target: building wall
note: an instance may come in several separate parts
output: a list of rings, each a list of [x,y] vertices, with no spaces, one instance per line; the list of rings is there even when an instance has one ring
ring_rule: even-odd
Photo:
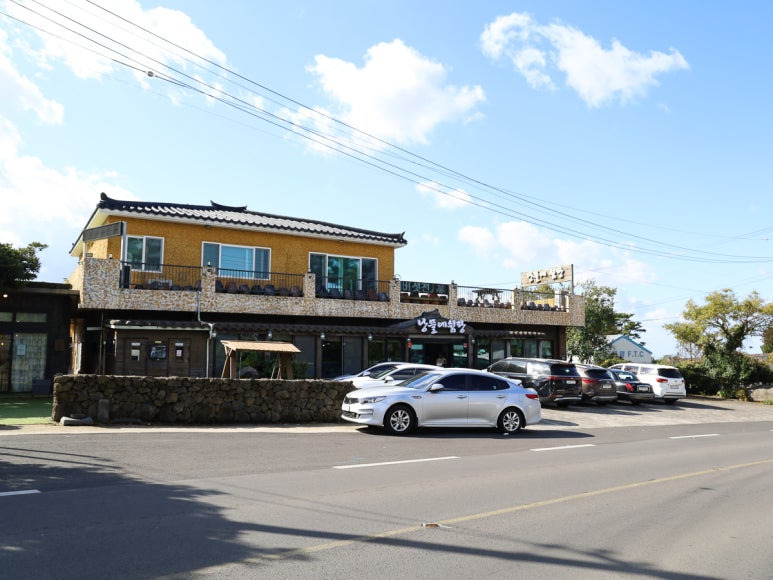
[[[332,255],[371,258],[378,259],[378,280],[388,280],[394,277],[394,247],[345,240],[341,241],[287,234],[251,231],[247,229],[228,228],[188,223],[110,216],[105,223],[125,221],[127,225],[127,236],[151,236],[164,238],[164,264],[189,266],[201,266],[202,242],[210,242],[244,246],[271,248],[271,271],[302,274],[308,271],[309,252],[325,253]],[[92,254],[94,258],[107,258],[111,253],[116,260],[121,257],[121,237],[114,237],[87,243],[86,252]]]

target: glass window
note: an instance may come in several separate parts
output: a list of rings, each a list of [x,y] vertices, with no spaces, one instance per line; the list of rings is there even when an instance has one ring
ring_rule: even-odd
[[[126,257],[125,261],[128,262],[133,269],[149,271],[161,271],[161,266],[163,259],[163,238],[139,236],[127,236]]]
[[[543,358],[553,358],[553,344],[551,340],[541,340],[540,343],[540,356]]]
[[[16,322],[35,323],[45,323],[47,319],[47,315],[48,314],[44,313],[16,312]]]
[[[13,317],[13,313],[11,312],[0,312],[0,322],[11,322]]]
[[[319,283],[326,283],[328,289],[337,288],[342,291],[347,290],[354,291],[364,289],[374,288],[377,274],[377,260],[369,258],[358,258],[310,253],[309,264],[309,270],[315,274]]]
[[[202,246],[202,266],[211,266],[217,269],[219,275],[242,277],[245,272],[251,272],[254,279],[268,279],[270,272],[270,250],[266,248],[257,248],[242,246],[234,246],[214,243],[204,242]]]

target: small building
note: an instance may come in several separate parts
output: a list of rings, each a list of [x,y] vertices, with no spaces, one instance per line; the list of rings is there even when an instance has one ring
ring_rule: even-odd
[[[0,393],[30,393],[40,382],[50,385],[54,375],[68,373],[70,361],[70,320],[76,309],[78,292],[72,290],[69,284],[30,282],[20,288],[6,291],[0,295]]]
[[[620,334],[618,335],[608,335],[607,338],[610,348],[613,353],[621,358],[630,362],[641,363],[652,363],[652,352],[626,335]]]
[[[70,252],[80,261],[70,280],[81,296],[73,327],[73,368],[81,372],[167,376],[218,376],[225,363],[224,341],[283,341],[297,346],[293,370],[296,378],[327,378],[357,372],[377,362],[388,360],[433,363],[442,354],[451,366],[482,368],[509,355],[528,353],[546,357],[566,357],[566,327],[584,325],[584,298],[569,292],[459,285],[452,281],[399,280],[395,275],[395,251],[408,244],[402,233],[387,233],[308,219],[249,211],[246,206],[203,205],[117,200],[103,195]],[[258,354],[241,363],[256,368]]]

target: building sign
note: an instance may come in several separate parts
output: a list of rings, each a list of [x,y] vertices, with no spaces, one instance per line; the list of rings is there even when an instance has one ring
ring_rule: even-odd
[[[86,229],[82,232],[84,242],[90,242],[95,240],[113,237],[122,236],[125,231],[125,222],[121,221],[92,228]]]
[[[521,287],[536,286],[543,284],[566,283],[571,283],[573,279],[573,265],[562,265],[521,273]]]
[[[424,317],[416,319],[416,323],[421,333],[434,335],[441,331],[451,334],[465,334],[466,323],[462,320],[453,320],[449,319],[445,320],[434,318],[425,318]]]

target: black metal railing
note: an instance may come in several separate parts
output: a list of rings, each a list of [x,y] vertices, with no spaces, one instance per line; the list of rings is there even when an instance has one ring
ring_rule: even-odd
[[[120,287],[127,288],[157,290],[201,290],[201,267],[182,266],[176,265],[153,263],[121,262]]]
[[[513,290],[478,287],[457,286],[457,305],[469,307],[484,307],[512,309],[514,302],[514,294]]]
[[[389,281],[365,279],[358,279],[339,277],[317,277],[315,293],[316,297],[321,298],[338,298],[343,299],[376,301],[389,302]]]
[[[263,272],[227,269],[218,269],[215,285],[216,292],[222,292],[226,293],[277,296],[288,296],[299,297],[303,295],[303,274],[297,274],[274,272]]]

